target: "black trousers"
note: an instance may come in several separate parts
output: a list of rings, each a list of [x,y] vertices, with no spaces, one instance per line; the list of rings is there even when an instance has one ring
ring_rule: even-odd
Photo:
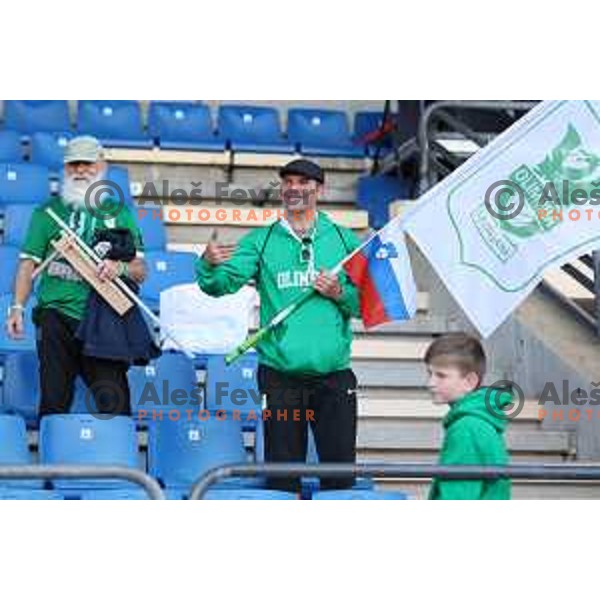
[[[263,416],[265,433],[265,462],[306,462],[309,423],[312,429],[320,462],[354,463],[356,456],[356,438],[357,406],[356,393],[357,381],[352,369],[344,370],[317,377],[294,377],[263,365],[258,369],[258,383],[261,393],[266,396],[266,412]],[[269,488],[289,491],[299,491],[299,478],[271,478],[266,481]],[[354,477],[321,478],[321,489],[341,489],[351,487],[354,483]]]
[[[110,415],[131,415],[130,394],[127,377],[128,363],[124,362],[90,357],[82,355],[82,343],[74,336],[80,321],[71,318],[54,309],[43,309],[36,320],[37,330],[37,348],[40,366],[40,418],[47,415],[65,413],[69,412],[73,401],[75,378],[80,375],[87,387],[86,401],[89,412]]]

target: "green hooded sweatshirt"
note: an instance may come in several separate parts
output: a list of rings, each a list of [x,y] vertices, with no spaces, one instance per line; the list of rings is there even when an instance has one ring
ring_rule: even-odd
[[[260,323],[263,327],[280,311],[302,296],[304,290],[312,285],[320,269],[330,270],[361,243],[352,231],[334,224],[325,213],[319,212],[311,243],[307,244],[297,237],[286,222],[280,220],[271,225],[256,229],[242,238],[231,260],[214,267],[201,258],[196,261],[197,283],[204,292],[215,297],[234,293],[251,280],[255,280],[260,298]],[[343,271],[339,276],[342,287],[342,296],[335,302],[316,293],[264,338],[257,348],[260,364],[294,375],[320,375],[348,368],[350,364],[352,335],[351,317],[360,316],[358,291]]]
[[[440,465],[466,465],[503,466],[508,464],[509,458],[503,437],[508,422],[507,417],[502,414],[503,409],[513,401],[510,393],[493,389],[488,404],[493,404],[492,410],[486,406],[486,394],[490,388],[479,388],[453,403],[443,422],[445,433],[440,459]],[[429,499],[438,500],[494,500],[511,499],[511,484],[509,479],[461,481],[440,480],[436,478],[432,483]]]

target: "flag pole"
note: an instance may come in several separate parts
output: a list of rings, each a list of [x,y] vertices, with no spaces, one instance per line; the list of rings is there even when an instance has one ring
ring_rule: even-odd
[[[270,322],[251,335],[240,345],[225,357],[225,361],[226,365],[230,365],[246,352],[257,345],[263,338],[279,324],[287,318],[308,300],[315,292],[314,288],[305,289],[302,295],[283,309],[272,318]],[[366,247],[371,241],[399,217],[397,217],[384,225],[381,229],[373,231],[359,246],[340,261],[329,273],[337,276],[347,262]]]

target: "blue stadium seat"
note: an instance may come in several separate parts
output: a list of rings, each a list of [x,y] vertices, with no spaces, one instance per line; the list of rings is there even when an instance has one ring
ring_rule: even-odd
[[[382,126],[384,113],[380,111],[360,111],[355,114],[354,123],[354,138],[356,143],[365,147],[366,145],[368,154],[374,156],[377,145],[380,145],[380,154],[384,154],[390,151],[392,147],[391,141],[389,137],[383,138],[378,144],[374,143],[366,143],[364,139],[367,136],[379,130]]]
[[[360,177],[358,181],[357,200],[357,206],[368,211],[369,217],[369,225],[375,229],[379,229],[385,225],[390,219],[390,204],[399,199],[406,199],[411,197],[409,187],[406,182],[397,176],[389,175],[378,175]]]
[[[69,132],[38,132],[31,135],[30,146],[30,159],[31,163],[44,166],[54,173],[61,173],[63,169],[65,148],[68,142],[74,136]]]
[[[146,252],[151,251],[166,251],[166,246],[167,242],[165,225],[162,216],[162,209],[140,206],[135,210],[137,218],[137,223],[141,231],[144,244],[144,248]]]
[[[350,489],[348,490],[331,490],[315,492],[312,497],[313,500],[408,500],[408,495],[402,492],[388,491],[365,490],[359,489]]]
[[[172,149],[206,151],[222,151],[226,148],[224,140],[215,135],[209,106],[202,104],[187,102],[150,102],[148,126],[150,135],[157,140],[161,149]]]
[[[31,457],[28,446],[26,427],[24,420],[16,415],[4,414],[0,414],[0,464],[5,465],[28,465],[32,463]],[[24,488],[31,491],[31,488],[38,489],[43,487],[43,480],[4,480],[0,479],[0,495],[8,490],[6,488]]]
[[[182,354],[174,352],[167,352],[146,366],[132,366],[127,373],[130,387],[132,411],[134,415],[143,422],[161,418],[161,413],[166,420],[169,410],[177,410],[182,418],[187,418],[186,410],[192,410],[197,413],[201,407],[203,399],[203,389],[198,385],[195,369],[191,360]]]
[[[0,270],[0,295],[10,294],[13,290],[14,284],[14,280],[16,269],[18,263],[19,249],[15,247],[6,245],[0,245],[0,264],[2,267]]]
[[[5,131],[0,131],[0,163],[17,163],[23,160],[23,150],[20,135],[14,131],[7,130]]]
[[[0,500],[64,500],[63,496],[57,492],[51,490],[39,489],[3,488],[5,489],[0,489]]]
[[[256,353],[249,353],[240,358],[232,365],[226,366],[224,355],[209,355],[207,361],[206,390],[206,406],[210,411],[224,410],[230,413],[235,410],[242,414],[242,423],[246,426],[250,425],[253,430],[256,425],[256,421],[250,420],[246,421],[243,417],[253,410],[256,414],[261,419],[262,401],[257,387],[256,374],[258,365]]]
[[[0,203],[6,204],[11,203],[36,203],[47,199],[50,195],[49,172],[47,168],[41,166],[26,164],[2,163],[0,166]]]
[[[24,418],[30,426],[37,426],[40,397],[39,374],[39,364],[36,352],[28,351],[26,352],[14,352],[7,355],[4,361],[3,397],[4,409],[17,414]],[[95,411],[95,404],[93,398],[79,376],[75,382],[74,400],[71,409],[71,413],[83,414]]]
[[[152,148],[154,142],[145,135],[143,129],[141,111],[138,101],[124,100],[88,100],[78,102],[78,133],[90,135],[98,138],[104,146],[113,147]]]
[[[191,419],[183,418],[177,421],[166,420],[150,422],[148,433],[148,470],[150,475],[160,480],[168,489],[189,492],[192,485],[198,478],[211,469],[223,465],[245,463],[247,459],[240,422],[229,418],[219,419],[213,413],[207,418],[197,415]],[[251,483],[242,479],[231,478],[216,485],[220,488],[244,488]]]
[[[205,500],[294,500],[298,499],[297,495],[293,493],[274,490],[245,488],[247,489],[209,489],[203,498]]]
[[[4,104],[4,121],[6,129],[12,129],[23,134],[30,134],[42,131],[70,131],[69,112],[67,100],[6,100]]]
[[[316,156],[326,156],[360,158],[365,156],[364,147],[353,143],[351,139],[347,118],[345,113],[341,111],[302,109],[290,109],[288,113],[288,137],[291,142],[299,144],[302,154]]]
[[[7,204],[0,208],[3,218],[3,243],[17,247],[21,247],[25,239],[32,213],[38,204],[29,203],[31,204]]]
[[[127,168],[110,165],[106,172],[105,179],[113,184],[114,184],[115,197],[118,201],[122,196],[129,208],[136,212],[132,195],[131,190],[129,175]]]
[[[14,340],[8,337],[5,326],[0,327],[0,354],[5,354],[17,351],[31,351],[35,350],[35,329],[31,319],[31,314],[34,301],[30,299],[26,305],[24,317],[24,339]],[[12,293],[0,296],[0,314],[6,315],[8,310],[12,303]]]
[[[137,440],[135,424],[132,418],[124,416],[118,416],[102,419],[94,415],[62,414],[47,416],[41,419],[39,442],[41,464],[54,464],[119,466],[133,468],[138,468]],[[73,490],[119,488],[131,488],[133,484],[120,480],[84,479],[58,479],[53,481],[56,489]]]
[[[246,152],[285,153],[294,153],[295,146],[283,138],[278,113],[275,108],[235,105],[222,105],[219,109],[219,117],[218,121],[219,135],[227,141],[233,151]]]
[[[188,283],[193,283],[196,277],[194,267],[196,255],[192,253],[179,252],[146,251],[144,257],[147,263],[148,275],[141,288],[140,297],[153,309],[159,310],[160,292],[173,286]]]

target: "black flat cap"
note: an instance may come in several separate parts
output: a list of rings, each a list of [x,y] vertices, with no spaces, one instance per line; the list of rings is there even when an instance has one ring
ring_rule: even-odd
[[[304,159],[297,159],[288,163],[280,169],[279,174],[281,178],[290,175],[295,175],[302,176],[314,180],[324,185],[325,177],[323,170],[314,162]]]

